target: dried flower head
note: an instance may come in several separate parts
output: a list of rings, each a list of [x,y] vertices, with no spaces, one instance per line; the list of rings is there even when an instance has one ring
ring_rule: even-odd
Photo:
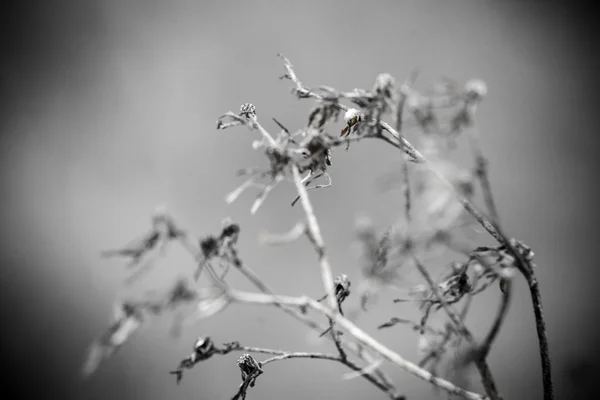
[[[189,356],[181,360],[177,368],[169,373],[176,376],[177,383],[179,384],[183,376],[183,370],[192,368],[201,361],[207,360],[215,354],[221,352],[220,350],[215,347],[214,343],[210,337],[199,337],[194,344],[193,348],[194,352]]]
[[[240,110],[240,116],[250,119],[254,118],[257,116],[256,111],[256,107],[251,103],[245,103],[241,105]]]
[[[395,78],[391,74],[387,73],[380,73],[377,77],[373,89],[374,92],[379,95],[389,99],[393,98],[394,94]]]
[[[249,386],[254,388],[256,378],[263,372],[259,363],[249,354],[244,354],[238,359],[237,364],[240,369],[241,373],[241,377],[244,382],[248,379],[251,379]]]
[[[193,348],[196,355],[200,358],[205,359],[211,356],[214,349],[214,344],[211,338],[207,336],[208,337],[199,337],[194,344]]]
[[[340,312],[343,314],[341,305],[344,300],[350,295],[350,290],[351,282],[346,274],[343,274],[335,278],[334,283],[334,291]]]
[[[219,250],[219,240],[213,236],[208,236],[200,240],[200,248],[205,259],[209,259],[217,255]]]
[[[349,108],[346,112],[344,116],[344,120],[347,126],[341,131],[341,136],[348,135],[355,132],[360,123],[364,121],[364,115],[358,110],[353,108]]]

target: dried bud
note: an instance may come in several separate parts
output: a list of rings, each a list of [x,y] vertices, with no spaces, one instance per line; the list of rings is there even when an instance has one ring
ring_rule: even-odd
[[[194,345],[194,351],[200,359],[205,359],[213,355],[214,349],[214,343],[210,337],[199,337],[196,341]]]
[[[179,384],[183,376],[183,371],[186,369],[190,369],[194,367],[198,362],[205,360],[209,358],[214,354],[216,350],[212,341],[210,337],[199,337],[194,345],[194,352],[188,357],[182,360],[176,370],[170,371],[170,374],[175,375],[178,383]]]
[[[350,294],[350,289],[351,283],[348,278],[347,274],[343,274],[334,279],[334,290],[338,304],[341,306],[341,304]]]
[[[231,222],[227,222],[224,227],[222,231],[220,236],[221,240],[228,238],[230,239],[232,243],[238,242],[237,241],[237,240],[240,230],[240,226],[236,223]]]
[[[250,103],[246,103],[241,106],[240,111],[240,116],[250,119],[256,117],[256,109],[254,105]]]
[[[529,261],[533,260],[533,258],[535,254],[531,249],[531,248],[524,243],[513,238],[513,239],[510,240],[511,245],[527,260]]]
[[[258,376],[262,371],[260,364],[249,354],[244,354],[238,359],[237,364],[241,371],[241,376],[243,381],[246,381],[250,376],[254,375]],[[255,383],[255,378],[249,383],[250,387],[253,387]]]
[[[467,272],[463,273],[460,273],[453,276],[438,285],[439,288],[447,302],[453,302],[459,300],[465,294],[471,291],[471,285]]]
[[[208,259],[216,255],[218,251],[219,244],[218,240],[214,237],[212,236],[208,236],[200,241],[200,246],[203,256]]]
[[[383,96],[386,98],[391,98],[393,93],[393,88],[395,84],[395,80],[391,74],[387,73],[380,73],[377,77],[373,89],[374,92]]]
[[[364,120],[364,116],[361,112],[353,108],[349,108],[346,112],[344,116],[344,121],[346,122],[346,126],[341,132],[341,136],[348,135],[356,131],[358,124]]]
[[[344,117],[344,121],[348,124],[349,124],[353,121],[357,122],[357,120],[362,118],[362,115],[360,111],[356,109],[352,108],[349,108],[345,113]]]
[[[487,86],[485,82],[479,79],[473,79],[468,81],[465,85],[465,91],[467,95],[467,101],[479,102],[486,96],[488,91]]]

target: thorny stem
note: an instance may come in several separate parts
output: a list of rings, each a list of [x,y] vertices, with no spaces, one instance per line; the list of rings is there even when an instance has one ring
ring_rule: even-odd
[[[337,311],[337,305],[334,290],[334,281],[331,268],[326,255],[325,247],[318,223],[307,193],[305,186],[303,185],[301,176],[297,166],[292,164],[292,172],[294,181],[304,210],[306,214],[308,231],[312,240],[318,256],[321,269],[322,280],[329,300],[330,306],[335,314]]]
[[[467,399],[478,400],[488,399],[487,397],[458,387],[452,383],[444,379],[437,377],[402,357],[376,340],[353,323],[341,315],[333,309],[324,306],[315,300],[304,296],[297,298],[287,297],[283,300],[287,304],[302,308],[309,307],[316,311],[321,313],[335,321],[335,323],[344,328],[352,336],[362,344],[371,349],[400,368],[446,391],[451,394],[457,395]],[[230,291],[229,295],[232,300],[243,303],[269,305],[273,304],[277,301],[271,296],[262,294],[237,291]]]

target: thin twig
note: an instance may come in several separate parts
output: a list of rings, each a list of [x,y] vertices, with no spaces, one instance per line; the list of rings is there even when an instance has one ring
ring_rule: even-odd
[[[403,396],[398,395],[395,387],[387,376],[379,369],[375,369],[373,374],[363,374],[364,378],[375,384],[378,388],[382,389],[393,399],[399,399]],[[276,301],[280,298],[253,270],[241,263],[239,263],[236,267],[244,276],[260,290],[264,293],[272,296]],[[304,314],[296,309],[286,306],[284,301],[274,303],[274,305],[314,330],[321,332],[325,329],[321,325],[314,321]],[[373,358],[367,353],[360,350],[357,346],[352,343],[343,343],[347,347],[354,353],[368,363],[373,363]],[[342,340],[338,337],[338,341],[335,341],[336,346],[342,346]]]
[[[512,287],[512,279],[508,279],[505,284],[504,291],[500,305],[500,307],[490,331],[482,343],[479,348],[479,352],[478,357],[483,358],[487,357],[490,350],[493,342],[497,336],[501,326],[507,314],[511,297]]]
[[[326,255],[325,246],[321,235],[319,226],[305,187],[302,181],[298,167],[293,164],[291,168],[296,187],[307,219],[307,227],[316,250],[321,268],[321,275],[326,294],[328,295],[330,306],[335,313],[337,313],[337,304],[334,289],[334,282],[331,268]]]
[[[468,136],[475,161],[476,167],[476,174],[480,182],[484,199],[489,215],[496,224],[499,224],[499,217],[492,192],[488,169],[488,165],[489,163],[483,152],[480,136],[476,126],[475,126],[468,130]]]
[[[446,391],[451,394],[457,395],[467,399],[478,400],[486,399],[487,397],[458,387],[452,383],[446,380],[435,376],[429,372],[406,360],[402,357],[376,340],[353,323],[337,312],[333,309],[324,306],[315,300],[305,296],[297,298],[287,297],[282,300],[287,304],[302,308],[309,307],[318,312],[319,312],[332,319],[363,345],[369,348],[400,368]],[[236,291],[231,291],[229,294],[231,300],[243,303],[269,305],[273,305],[276,301],[272,296],[256,293],[252,293]]]

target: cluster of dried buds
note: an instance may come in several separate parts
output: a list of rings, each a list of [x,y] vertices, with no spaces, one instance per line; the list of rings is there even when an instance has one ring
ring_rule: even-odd
[[[246,125],[253,129],[259,128],[263,136],[262,140],[255,141],[253,145],[254,149],[263,148],[269,164],[268,169],[248,169],[240,171],[242,175],[251,175],[246,181],[226,196],[226,203],[232,203],[247,189],[251,187],[258,187],[262,189],[251,208],[251,213],[255,213],[263,203],[270,192],[290,174],[290,169],[293,165],[297,166],[300,173],[308,173],[301,183],[310,188],[323,188],[331,185],[331,178],[326,172],[328,167],[332,165],[331,158],[331,145],[321,130],[328,121],[336,116],[331,105],[321,105],[314,109],[309,118],[309,127],[299,133],[304,137],[299,144],[288,131],[279,121],[274,120],[281,129],[280,135],[273,139],[258,123],[255,106],[247,102],[242,107],[239,115],[229,112],[219,119],[218,128],[223,129],[238,125]],[[312,182],[323,176],[329,180],[328,184],[309,187]],[[258,182],[264,178],[268,179],[268,183],[264,184]],[[231,119],[230,123],[222,121],[226,118]]]

